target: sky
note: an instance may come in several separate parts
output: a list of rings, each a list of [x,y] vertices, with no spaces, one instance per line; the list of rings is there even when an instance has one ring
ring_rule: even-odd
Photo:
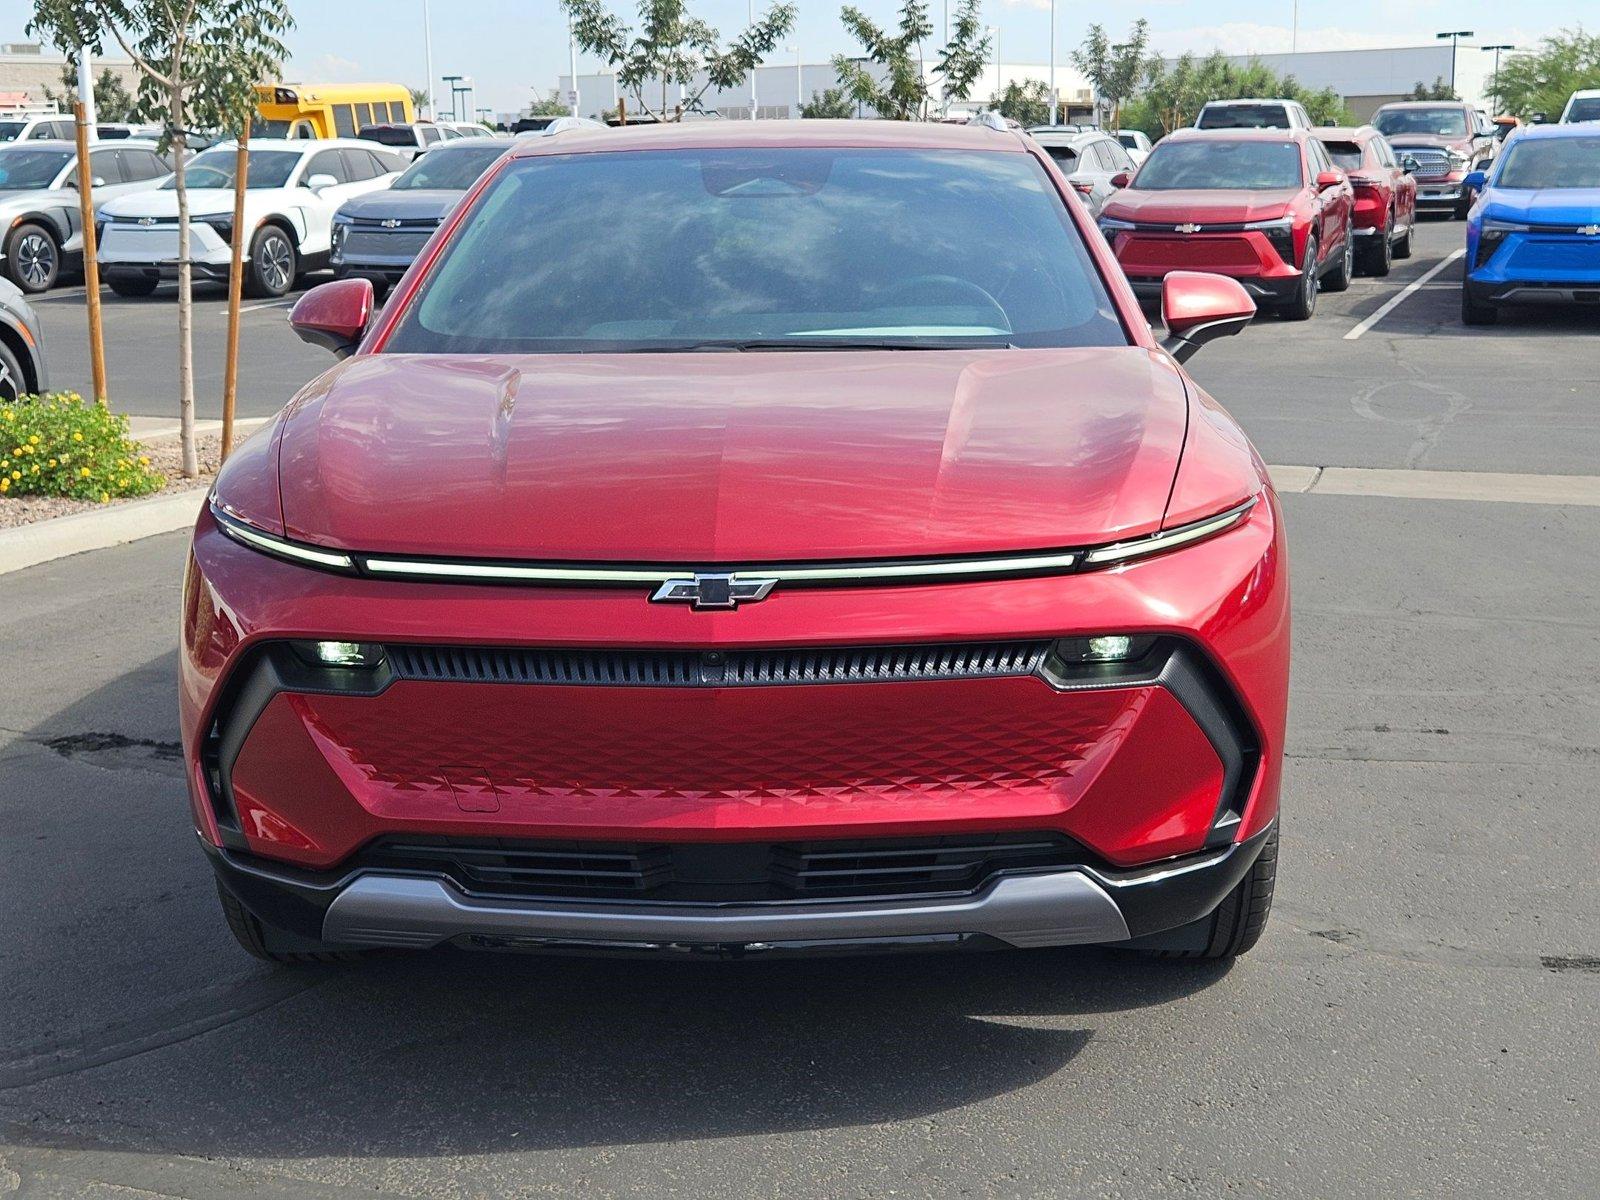
[[[565,25],[554,0],[430,0],[434,73],[472,76],[478,105],[509,112],[551,89],[567,67]],[[1593,0],[1525,0],[1513,7],[1489,0],[1299,0],[1299,49],[1344,49],[1431,43],[1437,30],[1474,29],[1478,41],[1529,44],[1575,19]],[[421,87],[424,77],[423,0],[289,0],[298,25],[288,39],[292,55],[285,77],[308,82],[386,81]],[[1289,50],[1294,0],[1146,0],[1136,5],[1057,2],[1057,60],[1064,65],[1090,20],[1100,20],[1117,41],[1138,15],[1150,20],[1153,48],[1165,53],[1219,49],[1232,54]],[[985,0],[985,21],[1000,28],[1000,52],[1006,63],[1046,62],[1049,50],[1049,0]],[[796,32],[789,40],[808,62],[819,62],[851,47],[837,18],[841,0],[800,0]],[[690,0],[691,9],[731,39],[748,20],[747,0]],[[0,3],[0,41],[23,40],[28,0]],[[856,6],[881,23],[892,22],[898,0],[855,0]],[[608,0],[616,11],[631,19],[633,0]],[[943,22],[943,0],[929,0],[936,28]],[[601,69],[593,59],[580,54],[579,73]],[[778,50],[776,61],[792,61],[792,53]]]

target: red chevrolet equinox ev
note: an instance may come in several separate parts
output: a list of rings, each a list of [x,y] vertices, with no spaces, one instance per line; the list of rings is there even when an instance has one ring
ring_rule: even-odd
[[[484,174],[375,316],[366,280],[334,281],[304,295],[290,318],[300,334],[342,356],[227,462],[194,532],[184,592],[181,698],[188,790],[231,930],[251,953],[285,960],[390,948],[765,951],[1104,944],[1215,958],[1245,951],[1261,934],[1273,887],[1289,654],[1288,584],[1280,509],[1260,460],[1234,422],[1179,366],[1200,344],[1246,325],[1255,307],[1235,280],[1177,271],[1165,283],[1166,339],[1156,339],[1106,245],[1047,156],[1025,135],[980,125],[778,121],[571,132],[513,148]]]

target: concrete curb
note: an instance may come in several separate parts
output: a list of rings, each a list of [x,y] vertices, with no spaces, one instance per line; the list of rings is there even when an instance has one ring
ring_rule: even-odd
[[[172,494],[64,516],[0,531],[0,576],[74,554],[103,549],[148,537],[189,527],[195,522],[208,491],[204,488],[193,488]]]

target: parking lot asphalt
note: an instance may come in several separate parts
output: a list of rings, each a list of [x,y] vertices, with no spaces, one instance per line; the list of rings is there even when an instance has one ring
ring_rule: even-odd
[[[1600,563],[1578,548],[1600,544],[1600,507],[1286,494],[1295,595],[1295,658],[1278,903],[1262,944],[1230,968],[1075,950],[802,962],[597,961],[438,953],[333,969],[270,969],[243,956],[223,927],[183,797],[174,684],[182,534],[153,539],[8,575],[0,631],[0,1190],[45,1198],[152,1193],[187,1197],[534,1196],[1569,1196],[1600,1194],[1593,1114],[1600,1101],[1600,880],[1600,682]],[[1595,474],[1597,329],[1592,317],[1538,314],[1465,336],[1450,268],[1354,341],[1344,335],[1456,246],[1460,224],[1434,224],[1390,282],[1360,280],[1304,326],[1263,318],[1246,335],[1202,352],[1192,367],[1275,463]],[[276,332],[246,352],[251,397],[270,396],[281,373],[327,360],[271,354]]]

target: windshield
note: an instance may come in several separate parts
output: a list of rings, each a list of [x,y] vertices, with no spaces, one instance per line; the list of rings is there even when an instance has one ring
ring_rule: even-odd
[[[1126,336],[1068,210],[1036,159],[1029,154],[866,149],[762,148],[590,153],[540,156],[514,161],[496,178],[402,317],[386,349],[401,352],[538,352],[725,349],[1127,345]]]
[[[1362,169],[1364,156],[1363,149],[1359,143],[1324,141],[1324,146],[1336,166],[1348,172]]]
[[[503,154],[507,148],[505,144],[439,149],[431,151],[418,160],[393,183],[392,190],[422,190],[426,189],[467,190],[485,170]]]
[[[42,189],[50,187],[63,168],[69,164],[73,156],[70,151],[42,150],[17,148],[0,152],[0,190]]]
[[[1138,149],[1138,140],[1136,134],[1130,133],[1120,133],[1117,136],[1121,145],[1128,149]]]
[[[1495,181],[1497,187],[1515,189],[1600,189],[1600,136],[1590,137],[1568,137],[1513,141],[1507,149]]]
[[[1058,166],[1063,173],[1071,173],[1075,171],[1078,163],[1078,153],[1070,147],[1058,146],[1043,146],[1048,155]]]
[[[1390,138],[1396,135],[1421,135],[1457,138],[1465,137],[1468,133],[1465,110],[1459,107],[1416,108],[1379,111],[1374,122],[1379,131]]]
[[[1258,128],[1289,128],[1286,107],[1281,104],[1231,104],[1219,106],[1206,105],[1196,126],[1203,129]]]
[[[0,121],[0,143],[12,142],[21,137],[26,127],[26,122],[6,121]]]
[[[251,119],[251,138],[263,138],[284,139],[288,137],[291,123],[286,120],[268,120],[256,115]]]
[[[229,147],[205,151],[188,164],[186,172],[186,186],[197,189],[233,187],[237,157],[236,148]],[[253,190],[282,187],[286,184],[301,156],[298,151],[249,151],[247,190]],[[177,183],[173,176],[158,186],[165,190],[173,190]]]
[[[1572,100],[1563,121],[1570,123],[1600,121],[1600,97],[1586,97]]]
[[[1297,189],[1302,186],[1301,152],[1297,143],[1290,141],[1196,139],[1185,141],[1166,141],[1155,147],[1134,180],[1133,187],[1150,190],[1224,189],[1265,190]]]

